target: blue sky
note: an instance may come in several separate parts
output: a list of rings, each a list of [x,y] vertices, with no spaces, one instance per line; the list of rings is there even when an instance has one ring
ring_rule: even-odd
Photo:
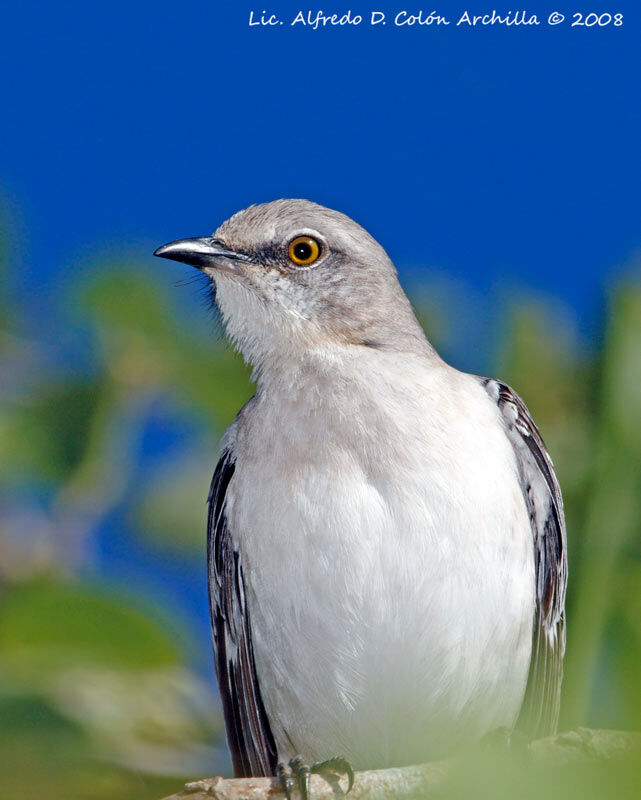
[[[502,286],[526,287],[557,296],[589,327],[607,274],[632,258],[640,249],[641,123],[639,50],[641,8],[633,3],[601,3],[593,10],[624,14],[621,27],[526,26],[506,28],[359,26],[314,31],[288,23],[302,6],[279,0],[252,3],[184,2],[37,3],[24,0],[4,8],[1,39],[3,124],[0,175],[5,210],[18,232],[12,251],[15,288],[27,292],[38,315],[45,313],[50,296],[74,281],[86,260],[114,250],[146,261],[153,246],[176,237],[206,234],[241,206],[282,196],[303,196],[348,212],[382,241],[404,274],[431,268],[486,294]],[[348,2],[319,8],[368,16],[372,9],[394,13],[411,7],[374,1],[370,4]],[[249,10],[278,13],[287,24],[271,28],[248,27]],[[544,22],[555,8],[567,15],[590,8],[535,3],[527,8]],[[479,13],[492,7],[444,2],[436,10],[455,21],[464,9]],[[165,272],[160,279],[174,281],[178,272]]]

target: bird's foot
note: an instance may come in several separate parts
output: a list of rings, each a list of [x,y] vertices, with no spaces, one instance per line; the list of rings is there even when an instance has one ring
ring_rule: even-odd
[[[298,788],[301,800],[309,800],[310,792],[310,774],[346,774],[348,778],[348,785],[346,795],[351,789],[354,782],[354,772],[348,761],[342,757],[334,757],[308,766],[305,760],[299,755],[291,758],[287,764],[280,762],[277,766],[276,774],[282,786],[288,800],[292,800],[292,795],[294,788]]]
[[[312,773],[321,775],[329,773],[334,775],[339,774],[347,776],[348,782],[347,789],[345,794],[349,793],[353,786],[354,782],[354,771],[348,760],[341,756],[337,756],[315,763],[311,769]]]

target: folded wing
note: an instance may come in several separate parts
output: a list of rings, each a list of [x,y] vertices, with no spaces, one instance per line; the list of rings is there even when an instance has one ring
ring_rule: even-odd
[[[534,739],[555,733],[558,721],[565,646],[565,599],[567,580],[567,543],[561,491],[546,447],[523,401],[509,386],[497,380],[482,379],[484,386],[501,411],[506,431],[515,452],[524,498],[529,514],[534,546],[536,589],[536,611],[534,623],[532,655],[526,693],[516,726]]]
[[[229,746],[236,777],[275,775],[277,760],[276,748],[261,696],[255,666],[248,609],[246,604],[244,578],[239,553],[234,544],[234,539],[226,513],[226,500],[228,488],[234,473],[235,463],[232,449],[228,448],[222,454],[214,474],[209,495],[208,534],[208,568],[210,607],[216,669],[223,708]]]

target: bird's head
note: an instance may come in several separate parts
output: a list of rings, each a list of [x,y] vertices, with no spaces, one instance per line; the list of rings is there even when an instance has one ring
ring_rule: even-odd
[[[155,255],[193,265],[209,276],[215,285],[217,302],[228,334],[250,363],[263,368],[273,359],[293,358],[334,346],[364,346],[387,350],[424,351],[429,347],[398,280],[394,266],[384,250],[365,230],[346,215],[306,200],[288,199],[252,206],[232,216],[209,237],[177,240],[156,249]]]

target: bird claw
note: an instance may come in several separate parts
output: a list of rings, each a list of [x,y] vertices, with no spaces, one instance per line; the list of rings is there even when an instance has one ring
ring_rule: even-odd
[[[334,757],[321,762],[315,763],[310,767],[301,755],[292,757],[287,764],[280,762],[277,766],[276,775],[285,793],[287,800],[293,800],[292,796],[295,784],[302,800],[309,800],[310,794],[310,774],[323,774],[329,772],[333,773],[346,774],[348,778],[348,787],[345,795],[351,790],[354,782],[354,772],[348,761],[342,757]]]
[[[292,800],[292,792],[294,787],[294,783],[292,779],[292,770],[289,764],[278,762],[276,769],[276,776],[280,783],[285,793],[287,800]]]
[[[349,793],[353,786],[354,782],[354,771],[350,763],[343,756],[336,756],[321,762],[315,763],[311,768],[311,772],[315,774],[321,774],[328,772],[348,775],[348,786],[345,794]]]
[[[289,764],[296,780],[301,798],[301,800],[308,800],[309,796],[309,792],[311,768],[300,755],[290,759]]]

